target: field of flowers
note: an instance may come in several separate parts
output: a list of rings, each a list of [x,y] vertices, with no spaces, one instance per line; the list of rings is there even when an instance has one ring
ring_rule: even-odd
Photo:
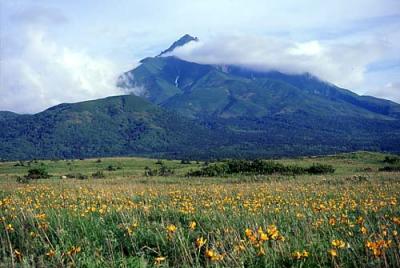
[[[0,192],[0,267],[169,267],[400,267],[400,174],[396,172],[375,172],[373,167],[366,176],[341,173],[332,177],[320,176],[249,178],[203,178],[193,179],[184,177],[143,179],[141,175],[116,178],[110,177],[99,180],[72,180],[49,179],[27,184],[18,184],[11,181],[9,175],[2,174],[3,183]],[[342,159],[342,165],[349,165],[348,159]],[[364,165],[374,165],[363,160]],[[360,161],[357,168],[364,166]]]

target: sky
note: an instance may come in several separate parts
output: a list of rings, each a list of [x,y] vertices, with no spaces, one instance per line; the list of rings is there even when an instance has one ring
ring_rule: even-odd
[[[215,64],[238,64],[258,69],[267,70],[275,69],[287,73],[300,73],[309,72],[324,80],[363,95],[370,95],[391,100],[400,103],[400,0],[352,0],[320,1],[302,0],[294,1],[244,0],[155,0],[151,1],[59,0],[0,0],[0,109],[21,113],[36,113],[59,103],[80,101],[127,93],[114,85],[119,74],[137,66],[140,59],[158,54],[181,36],[187,33],[200,39],[174,51],[175,56],[195,62]]]

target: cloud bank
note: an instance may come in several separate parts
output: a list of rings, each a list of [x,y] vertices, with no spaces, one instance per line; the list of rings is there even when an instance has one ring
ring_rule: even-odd
[[[83,51],[77,51],[59,44],[49,39],[45,31],[32,27],[27,30],[20,40],[10,40],[15,43],[18,50],[7,54],[0,60],[1,73],[0,78],[0,106],[2,110],[9,110],[21,113],[35,113],[57,104],[65,102],[74,102],[116,95],[125,94],[123,90],[116,87],[117,76],[122,72],[121,68],[111,61],[103,58],[93,57]]]
[[[301,42],[288,41],[283,39],[251,36],[219,36],[204,42],[191,42],[182,47],[176,49],[168,55],[173,55],[185,60],[205,64],[215,64],[238,65],[264,71],[275,70],[290,74],[299,74],[307,72],[317,76],[321,79],[335,84],[339,86],[351,89],[357,88],[362,84],[368,64],[379,59],[385,50],[386,43],[375,40],[374,42],[344,43],[326,43],[316,40]]]

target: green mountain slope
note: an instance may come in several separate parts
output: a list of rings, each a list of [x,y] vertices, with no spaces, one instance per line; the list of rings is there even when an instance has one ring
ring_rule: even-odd
[[[188,153],[200,147],[205,149],[213,144],[214,138],[208,130],[173,112],[166,111],[136,96],[131,95],[112,97],[103,99],[72,104],[61,104],[34,115],[22,115],[5,120],[0,120],[0,145],[0,157],[8,159],[43,158],[63,158],[97,156],[105,156],[138,154],[145,155],[180,155],[184,152]]]
[[[7,111],[0,111],[0,121],[13,119],[14,118],[18,117],[19,115],[15,113]]]
[[[320,80],[310,74],[290,75],[275,71],[263,72],[236,66],[222,66],[199,64],[185,61],[175,57],[151,57],[143,60],[141,66],[124,74],[127,79],[119,85],[128,89],[133,84],[142,88],[144,93],[142,96],[162,107],[169,109],[213,127],[227,129],[235,138],[235,147],[238,151],[253,154],[260,152],[273,155],[280,154],[296,154],[323,153],[341,151],[349,151],[357,149],[384,150],[399,152],[400,128],[400,105],[390,101],[367,96],[360,96],[350,91]]]
[[[124,155],[146,155],[179,158],[215,158],[236,157],[245,158],[310,155],[362,150],[400,152],[400,105],[391,101],[365,96],[360,96],[350,91],[322,81],[310,74],[290,75],[274,71],[260,72],[236,66],[217,66],[188,62],[175,57],[163,56],[177,47],[197,39],[186,35],[158,56],[143,59],[138,67],[121,75],[117,85],[140,96],[120,96],[72,104],[61,104],[34,115],[20,115],[9,112],[0,112],[0,159],[54,158],[71,158]]]
[[[352,92],[322,81],[308,74],[300,75],[288,75],[277,72],[256,72],[232,66],[221,66],[203,65],[184,61],[174,57],[156,57],[144,59],[139,67],[124,74],[124,77],[130,77],[130,79],[121,79],[120,86],[128,89],[134,86],[143,88],[145,92],[142,96],[154,103],[180,112],[186,116],[195,118],[213,115],[219,117],[236,117],[245,116],[260,117],[269,115],[285,113],[294,113],[298,111],[306,111],[313,114],[332,116],[346,116],[387,120],[400,118],[400,105],[390,101],[367,96],[360,96]]]

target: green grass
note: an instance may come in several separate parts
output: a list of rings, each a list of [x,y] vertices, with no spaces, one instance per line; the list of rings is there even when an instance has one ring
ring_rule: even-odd
[[[204,163],[182,164],[178,161],[162,160],[165,165],[174,168],[175,175],[167,177],[143,177],[144,166],[158,167],[157,159],[135,158],[103,158],[99,164],[96,159],[65,161],[41,161],[31,163],[31,168],[44,165],[53,178],[34,181],[28,184],[17,184],[16,177],[26,174],[29,167],[14,166],[17,162],[0,163],[0,267],[66,267],[205,267],[398,267],[400,263],[399,247],[400,217],[399,201],[400,191],[400,174],[396,172],[380,172],[385,154],[359,152],[350,154],[323,157],[276,160],[282,163],[308,166],[313,163],[332,164],[336,169],[335,174],[290,176],[277,174],[265,176],[236,175],[220,178],[191,178],[183,176],[188,170],[200,168]],[[108,165],[120,166],[119,171],[105,171],[106,179],[93,179],[90,175],[97,170],[105,170]],[[88,180],[60,179],[61,176],[73,172],[89,175]],[[387,244],[374,253],[367,243],[377,241]],[[307,251],[309,257],[294,258],[292,253]],[[195,241],[200,237],[207,241],[198,249]],[[328,250],[337,250],[337,257],[330,256]],[[268,236],[268,241],[261,241],[261,232]],[[333,246],[333,240],[340,240],[343,245]],[[195,228],[189,228],[192,222],[196,223]],[[173,225],[177,230],[167,231]],[[166,258],[157,262],[157,256]],[[278,231],[274,231],[271,225],[275,225]]]

